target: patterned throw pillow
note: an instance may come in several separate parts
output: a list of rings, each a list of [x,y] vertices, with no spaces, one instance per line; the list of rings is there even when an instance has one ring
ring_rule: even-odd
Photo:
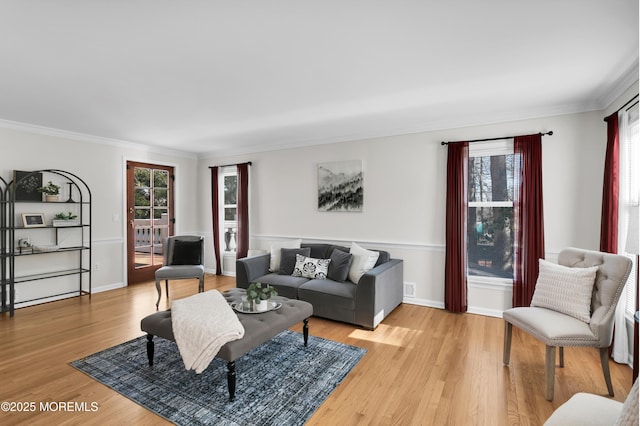
[[[583,268],[578,267],[574,268],[556,264],[540,259],[539,264],[539,274],[531,304],[533,306],[547,308],[573,317],[587,323],[590,323],[592,293],[598,266]]]
[[[330,259],[316,259],[296,254],[296,264],[292,276],[302,277],[314,279],[319,279],[323,280],[327,278],[328,268],[331,261]]]

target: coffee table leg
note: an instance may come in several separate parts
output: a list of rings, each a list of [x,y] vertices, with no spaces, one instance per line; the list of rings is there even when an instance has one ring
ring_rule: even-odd
[[[229,400],[234,402],[235,396],[236,380],[235,363],[234,361],[230,361],[227,365],[228,369],[227,375],[229,395],[230,396]]]
[[[154,349],[154,345],[153,338],[154,336],[150,334],[147,334],[147,354],[149,366],[153,367]]]
[[[303,324],[303,329],[304,345],[306,348],[308,341],[308,323],[309,319],[308,318],[303,320],[304,326]]]

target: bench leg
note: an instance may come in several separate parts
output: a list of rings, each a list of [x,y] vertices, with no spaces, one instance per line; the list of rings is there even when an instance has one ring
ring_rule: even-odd
[[[154,336],[150,334],[147,334],[147,354],[149,365],[149,366],[153,367],[154,349],[154,345],[153,338]]]
[[[230,361],[227,365],[228,369],[227,376],[229,396],[229,401],[234,401],[235,397],[236,379],[235,365],[235,361]]]
[[[309,335],[308,328],[308,323],[309,319],[308,318],[303,320],[304,325],[303,326],[303,331],[304,345],[306,348],[308,341],[308,333]]]

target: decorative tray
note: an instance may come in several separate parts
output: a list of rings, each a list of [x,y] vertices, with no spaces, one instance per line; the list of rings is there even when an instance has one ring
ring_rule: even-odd
[[[231,303],[230,306],[238,312],[248,314],[260,314],[279,309],[282,307],[282,303],[277,302],[269,301],[267,310],[261,311],[253,310],[251,304],[249,304],[249,309],[245,309],[242,302]]]

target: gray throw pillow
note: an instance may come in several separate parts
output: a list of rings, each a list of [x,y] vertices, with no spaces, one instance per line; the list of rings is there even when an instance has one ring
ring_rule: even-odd
[[[280,265],[279,274],[284,275],[290,275],[293,273],[296,262],[296,253],[306,257],[310,256],[310,250],[312,249],[308,248],[281,248]]]
[[[328,272],[328,278],[335,281],[342,282],[346,282],[353,259],[351,254],[338,249],[334,249],[331,254],[330,259],[331,261],[329,265]]]

